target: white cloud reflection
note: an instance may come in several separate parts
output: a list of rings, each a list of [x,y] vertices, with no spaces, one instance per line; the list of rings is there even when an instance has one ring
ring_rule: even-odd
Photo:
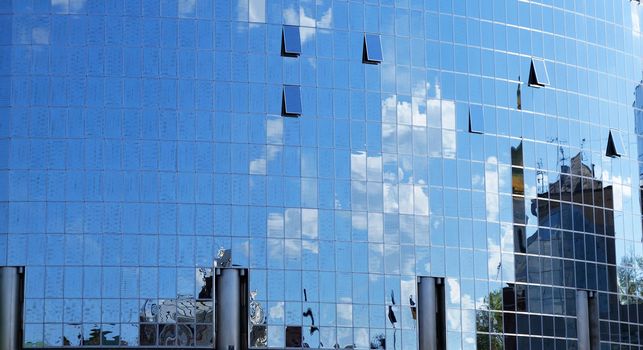
[[[301,209],[302,221],[302,236],[306,238],[313,239],[318,239],[318,213],[317,209]]]
[[[273,306],[269,308],[269,316],[271,320],[275,320],[282,321],[284,318],[284,302],[277,302]]]
[[[366,180],[366,163],[367,159],[366,152],[361,152],[357,151],[351,153],[351,179],[356,180]]]
[[[78,13],[83,10],[85,6],[86,0],[51,0],[51,4],[53,12],[58,13]]]
[[[331,26],[333,17],[332,8],[328,8],[318,20],[306,14],[304,8],[301,7],[297,10],[293,7],[285,8],[283,14],[285,23],[302,27],[315,28],[313,27],[328,28]],[[302,44],[310,40],[314,37],[315,31],[311,30],[301,30],[300,32]]]
[[[319,253],[319,249],[318,245],[316,241],[307,240],[303,240],[302,243],[302,249],[314,254],[318,254]]]
[[[633,1],[631,3],[631,9],[630,13],[631,13],[632,28],[632,32],[634,36],[639,37],[640,35],[640,23],[639,4]]]
[[[178,9],[179,17],[193,17],[195,14],[195,9],[196,3],[195,5],[196,0],[179,0],[178,5]]]
[[[415,126],[427,126],[427,114],[428,104],[433,103],[430,101],[436,101],[439,109],[440,104],[440,100],[433,100],[425,101],[423,98],[413,97],[411,101],[405,100],[398,100],[397,95],[390,95],[382,101],[381,110],[382,120],[386,122],[414,125]],[[418,85],[413,89],[418,91],[417,94],[423,89],[423,85]],[[455,109],[455,104],[451,101],[453,104],[453,109]]]
[[[367,230],[368,228],[368,224],[367,215],[359,215],[357,212],[356,214],[352,216],[352,226],[354,230],[362,231],[363,230]]]
[[[32,31],[32,40],[33,44],[41,45],[45,45],[49,44],[49,29],[45,27],[35,27]]]
[[[266,0],[249,0],[249,21],[256,23],[265,23],[266,5]]]
[[[486,198],[487,220],[492,221],[498,221],[499,217],[499,197],[498,193],[499,189],[498,176],[498,162],[496,156],[490,156],[485,163],[485,192]]]
[[[283,237],[284,233],[284,218],[282,213],[274,212],[268,213],[268,236],[275,237]]]

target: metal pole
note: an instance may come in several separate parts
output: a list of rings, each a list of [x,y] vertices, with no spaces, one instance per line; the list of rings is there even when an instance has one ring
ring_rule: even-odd
[[[240,350],[241,348],[241,300],[240,285],[241,287],[240,269],[230,268],[222,268],[216,270],[216,286],[216,349],[223,350]]]
[[[590,346],[591,350],[600,350],[600,341],[599,318],[599,313],[598,296],[596,292],[590,292],[588,303],[589,330],[590,338]]]
[[[0,350],[15,350],[22,349],[22,299],[23,267],[0,267]]]
[[[434,278],[430,277],[418,277],[418,309],[417,307],[418,320],[419,350],[438,350],[437,329],[437,314],[438,310],[437,306],[436,289],[436,282]]]
[[[590,345],[590,331],[589,316],[588,291],[576,291],[576,304],[577,326],[578,346],[578,350],[591,350]]]

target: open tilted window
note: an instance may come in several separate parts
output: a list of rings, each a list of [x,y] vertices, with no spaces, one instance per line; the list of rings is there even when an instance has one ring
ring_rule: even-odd
[[[282,56],[298,57],[301,53],[300,27],[295,26],[284,25],[282,31]]]
[[[610,130],[608,137],[606,151],[606,156],[614,158],[615,157],[620,157],[625,155],[625,150],[620,131],[614,130]]]
[[[376,64],[383,62],[382,51],[380,36],[377,34],[365,34],[364,38],[363,53],[363,63]]]
[[[484,122],[483,111],[482,106],[476,105],[472,105],[469,109],[469,132],[471,133],[482,134],[484,131]]]
[[[302,113],[301,96],[300,87],[296,85],[284,85],[282,97],[282,114],[285,116],[300,116]]]
[[[542,87],[546,86],[550,84],[545,62],[543,59],[532,58],[531,63],[529,78],[528,85],[532,87]]]

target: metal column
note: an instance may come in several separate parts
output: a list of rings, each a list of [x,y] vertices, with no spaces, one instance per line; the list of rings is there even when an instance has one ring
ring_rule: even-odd
[[[588,309],[589,324],[590,336],[590,350],[599,350],[600,348],[599,308],[598,303],[598,296],[596,292],[589,292]]]
[[[0,267],[0,350],[15,350],[22,349],[22,318],[24,271],[24,267]]]
[[[217,268],[215,275],[215,342],[217,350],[243,350],[247,349],[247,285],[246,280],[247,270],[236,268]]]
[[[591,350],[590,345],[590,329],[589,316],[588,291],[576,291],[576,306],[577,326],[578,346],[578,350]]]
[[[438,303],[438,295],[436,285],[438,279],[431,277],[418,277],[418,308],[417,306],[418,322],[419,350],[438,350],[439,339],[438,332],[438,314],[439,310]]]

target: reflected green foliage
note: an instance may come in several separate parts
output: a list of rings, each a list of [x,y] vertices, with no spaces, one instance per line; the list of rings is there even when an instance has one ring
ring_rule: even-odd
[[[119,336],[110,337],[111,339],[106,338],[113,332],[109,331],[101,331],[101,329],[92,328],[87,338],[83,341],[83,345],[128,345],[126,341],[121,341]],[[64,336],[63,341],[63,345],[71,345],[70,341]]]
[[[503,331],[502,327],[503,321],[502,316],[502,312],[495,312],[492,310],[497,310],[499,311],[503,309],[502,296],[502,291],[498,290],[499,291],[494,291],[484,298],[484,304],[476,312],[476,329],[479,333],[477,339],[477,350],[503,349],[503,337],[500,333]],[[480,332],[490,332],[489,337],[485,334],[480,334]]]
[[[622,259],[617,269],[619,293],[621,296],[621,303],[624,304],[643,303],[643,257],[639,257],[627,256]]]

